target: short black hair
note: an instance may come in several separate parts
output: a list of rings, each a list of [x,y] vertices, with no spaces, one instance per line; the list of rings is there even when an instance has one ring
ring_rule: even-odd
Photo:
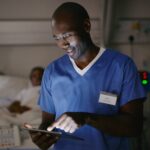
[[[73,19],[79,23],[81,24],[86,20],[84,19],[88,19],[90,18],[87,11],[84,7],[77,3],[73,2],[66,2],[62,4],[55,10],[55,11],[52,16],[52,18],[57,18],[57,16],[58,16],[62,13],[64,12],[69,14],[73,15]]]
[[[31,77],[34,71],[40,71],[43,76],[44,70],[44,68],[39,66],[37,66],[33,68],[32,69],[30,73],[30,80],[31,78]]]

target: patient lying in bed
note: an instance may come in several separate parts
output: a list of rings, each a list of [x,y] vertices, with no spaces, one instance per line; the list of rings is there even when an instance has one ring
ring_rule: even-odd
[[[36,67],[34,68],[33,68],[30,74],[30,81],[31,83],[28,87],[28,80],[23,78],[7,76],[0,76],[0,101],[1,99],[0,108],[0,127],[4,127],[2,126],[9,128],[13,126],[11,125],[16,125],[20,127],[26,122],[28,122],[33,125],[38,126],[41,122],[41,115],[42,115],[41,111],[38,107],[37,102],[39,95],[40,88],[42,76],[44,71],[44,69],[40,67]],[[21,139],[21,148],[23,147],[24,149],[35,148],[35,146],[32,142],[29,136],[29,135],[19,128]],[[6,100],[8,99],[5,103],[1,103]],[[19,92],[16,91],[21,91]],[[4,105],[1,104],[6,104]]]
[[[39,124],[41,121],[41,112],[39,108],[38,107],[37,103],[39,95],[41,81],[44,70],[44,69],[40,67],[37,67],[33,68],[30,74],[30,77],[31,85],[26,88],[22,89],[17,96],[13,96],[16,100],[11,103],[11,104],[4,107],[5,106],[1,106],[0,109],[0,126],[5,126],[13,124],[17,125],[21,125],[25,122],[28,122],[32,124]],[[11,87],[13,88],[12,84]],[[3,96],[5,93],[3,94],[2,92]],[[14,83],[13,85],[15,85]],[[8,92],[9,94],[9,91]]]
[[[31,86],[27,88],[22,90],[16,97],[16,99],[12,104],[8,106],[8,110],[12,113],[16,113],[21,114],[32,109],[36,109],[38,108],[37,104],[37,100],[39,95],[40,88],[42,77],[44,70],[42,67],[36,67],[32,69],[30,75]]]

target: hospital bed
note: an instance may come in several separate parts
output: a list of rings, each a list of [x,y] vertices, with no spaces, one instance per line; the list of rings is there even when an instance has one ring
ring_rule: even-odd
[[[13,114],[8,111],[7,106],[11,104],[14,100],[16,96],[18,93],[29,85],[29,81],[28,79],[14,76],[2,75],[0,75],[0,150],[33,150],[38,149],[36,145],[34,145],[30,138],[29,134],[22,131],[20,127],[24,124],[23,123],[27,122],[36,126],[40,126],[39,125],[41,121],[41,113],[40,109],[32,109],[22,114]],[[10,134],[12,137],[13,133],[13,131],[17,138],[15,138],[16,142],[20,141],[20,143],[17,147],[12,145],[4,146],[3,143],[4,139],[9,145],[11,139]],[[18,129],[19,130],[13,130],[14,127]],[[15,134],[19,134],[19,136],[17,135]],[[34,102],[34,99],[30,99],[33,100]],[[7,139],[8,141],[5,140]],[[9,140],[8,138],[9,136]]]

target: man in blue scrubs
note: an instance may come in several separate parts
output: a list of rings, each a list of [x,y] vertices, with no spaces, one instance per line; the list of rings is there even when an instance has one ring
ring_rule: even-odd
[[[59,48],[63,49],[66,53],[65,55],[49,64],[45,70],[42,82],[41,94],[39,100],[39,104],[43,113],[42,118],[42,122],[39,128],[51,131],[54,130],[58,130],[62,132],[66,132],[84,139],[83,141],[62,138],[58,136],[46,136],[45,134],[37,133],[31,133],[32,140],[42,149],[45,150],[54,144],[54,150],[129,150],[128,137],[136,136],[140,134],[142,130],[143,118],[143,103],[145,99],[145,94],[140,82],[139,76],[135,65],[129,57],[109,49],[96,46],[91,39],[90,32],[91,27],[89,15],[85,9],[79,4],[71,2],[66,2],[57,8],[52,17],[52,26],[53,36]]]

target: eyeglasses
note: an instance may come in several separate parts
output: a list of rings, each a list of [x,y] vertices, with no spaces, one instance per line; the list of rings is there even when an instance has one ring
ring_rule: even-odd
[[[67,32],[62,34],[56,35],[54,35],[53,38],[57,41],[64,39],[66,40],[70,40],[75,36],[78,34],[75,32]]]

